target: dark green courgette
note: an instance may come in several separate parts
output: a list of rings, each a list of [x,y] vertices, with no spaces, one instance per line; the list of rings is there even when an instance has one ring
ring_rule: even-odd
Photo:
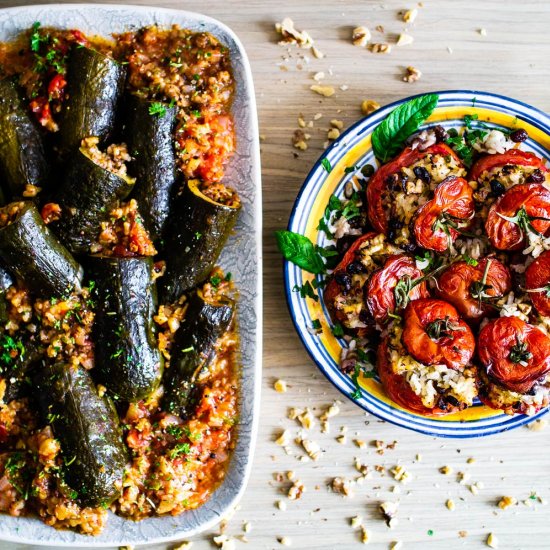
[[[88,149],[82,146],[70,161],[63,181],[55,199],[61,207],[61,218],[51,225],[68,249],[75,254],[81,254],[90,252],[90,247],[97,242],[102,222],[107,220],[112,209],[116,207],[119,201],[125,199],[132,190],[135,180],[127,176],[123,176],[110,171],[93,161],[89,156]]]
[[[21,340],[16,336],[12,337],[5,333],[0,336],[0,378],[4,379],[6,387],[3,400],[6,404],[15,399],[20,399],[28,395],[32,385],[31,380],[33,372],[43,357],[44,350],[38,341],[37,335],[33,334],[28,334]]]
[[[132,196],[137,200],[144,225],[153,240],[158,240],[162,236],[165,224],[168,217],[172,188],[176,179],[176,161],[174,147],[174,130],[176,119],[177,108],[167,104],[163,105],[163,110],[157,114],[151,114],[150,109],[152,102],[131,93],[127,98],[127,119],[125,131],[125,139],[128,144],[130,153],[134,159],[131,164],[132,173],[136,178],[136,184]]]
[[[122,258],[99,256],[91,256],[89,260],[87,273],[95,283],[94,297],[95,309],[94,337],[97,344],[95,350],[95,367],[93,371],[94,378],[116,396],[127,401],[138,401],[150,395],[159,385],[163,368],[163,359],[156,342],[153,317],[156,313],[157,304],[155,284],[152,278],[153,262],[152,257],[134,258]]]
[[[75,260],[43,221],[35,205],[30,202],[12,203],[1,209],[0,213],[9,213],[10,223],[0,228],[0,257],[11,272],[21,279],[30,290],[40,296],[47,297],[65,295],[75,289],[79,289],[82,278],[82,268]]]
[[[47,185],[49,170],[41,134],[36,124],[31,118],[21,99],[14,82],[10,79],[0,80],[0,165],[2,177],[2,186],[6,187],[5,192],[10,195],[12,199],[23,197],[28,184],[42,188]]]
[[[187,290],[204,281],[212,270],[235,223],[240,208],[214,202],[200,191],[197,180],[190,180],[185,186],[182,192],[175,200],[165,236],[164,257],[166,261],[166,270],[164,276],[159,280],[161,300],[164,304],[175,301]]]
[[[10,272],[0,263],[0,326],[4,327],[3,326],[8,320],[8,305],[6,295],[7,290],[14,284],[14,280]]]
[[[91,48],[75,46],[70,54],[67,76],[67,98],[60,116],[60,127],[59,134],[61,150],[64,154],[77,151],[83,138],[94,136],[100,138],[101,143],[105,143],[112,134],[115,126],[116,112],[126,81],[126,67],[113,59]]]
[[[163,382],[164,386],[163,409],[180,416],[186,418],[193,414],[200,396],[200,387],[199,376],[209,365],[213,357],[215,343],[227,330],[231,322],[234,309],[234,302],[228,298],[215,302],[205,301],[201,291],[196,291],[191,295],[189,304],[183,321],[175,336],[169,367],[165,371]]]
[[[60,363],[49,366],[45,366],[36,378],[38,399],[44,422],[51,425],[55,436],[60,442],[63,459],[63,472],[65,481],[77,494],[78,501],[84,506],[107,506],[120,495],[123,473],[127,460],[127,455],[119,425],[119,421],[113,405],[107,398],[99,396],[88,371],[80,367],[76,368]]]

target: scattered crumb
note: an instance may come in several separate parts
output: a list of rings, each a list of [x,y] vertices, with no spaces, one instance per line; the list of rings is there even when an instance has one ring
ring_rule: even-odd
[[[446,502],[446,506],[450,511],[454,511],[455,509],[455,504],[453,500],[452,499],[448,499]]]
[[[223,534],[218,536],[213,537],[214,544],[223,550],[235,550],[235,540]]]
[[[401,465],[397,465],[389,471],[391,472],[394,479],[402,483],[408,483],[412,479],[412,475]]]
[[[298,416],[297,418],[301,424],[304,429],[311,429],[315,424],[315,420],[313,415],[311,411],[307,408],[306,408],[305,412]]]
[[[447,465],[442,467],[438,470],[444,475],[448,475],[452,474],[453,470],[453,468]]]
[[[487,36],[487,30],[484,28],[480,28],[478,31],[481,36]]]
[[[353,29],[352,36],[352,42],[354,46],[362,47],[366,47],[368,43],[371,38],[371,34],[368,28],[363,26],[360,26]]]
[[[371,477],[370,471],[368,465],[361,462],[359,458],[355,458],[355,460],[354,464],[355,468],[364,478]]]
[[[316,113],[313,118],[316,121],[323,117],[322,113]],[[332,409],[334,406],[337,410],[336,415],[339,411],[339,409],[336,405],[332,405],[328,410]],[[325,419],[321,417],[322,421],[323,420]]]
[[[284,430],[276,440],[275,442],[277,445],[284,446],[288,445],[290,443],[291,435],[289,430]]]
[[[502,496],[498,503],[498,507],[503,510],[504,510],[516,504],[517,504],[517,500],[513,497],[509,496]]]
[[[323,71],[319,71],[314,74],[312,78],[317,82],[319,82],[325,78],[325,74]]]
[[[453,49],[449,46],[447,48],[448,53],[451,54],[453,53]]]
[[[462,530],[458,532],[460,538],[466,538],[468,536],[468,532],[464,530]]]
[[[338,415],[340,411],[340,409],[337,403],[338,402],[335,402],[327,408],[320,416],[320,420],[327,420],[333,417]],[[315,120],[321,119],[322,115],[321,113],[317,113],[314,117]]]
[[[396,43],[397,46],[403,46],[412,44],[414,41],[414,37],[406,33],[401,33],[398,38],[397,42]]]
[[[528,427],[527,428],[532,431],[537,432],[542,430],[546,428],[547,424],[547,420],[542,419],[532,422],[526,426]]]
[[[274,384],[274,389],[279,393],[285,393],[287,390],[287,385],[286,381],[282,380],[277,380]],[[300,118],[299,121],[300,123]],[[305,122],[304,125],[305,127]]]
[[[387,43],[374,43],[369,46],[369,48],[372,53],[376,53],[389,54],[391,51],[391,45]]]
[[[352,528],[356,528],[360,526],[361,526],[363,520],[361,516],[355,516],[350,519],[350,524]]]
[[[289,488],[288,493],[288,498],[291,500],[298,500],[302,495],[305,491],[305,486],[301,480],[295,480],[292,486]],[[279,507],[281,510],[280,506]]]
[[[418,462],[422,461],[422,456],[421,454],[417,454],[416,457],[416,461]]]
[[[368,544],[370,541],[371,537],[371,533],[367,528],[362,525],[361,526],[361,542],[364,544]]]
[[[337,139],[340,135],[340,131],[336,128],[330,128],[327,133],[327,137],[329,140],[333,140]]]
[[[380,108],[380,104],[374,100],[370,99],[363,100],[361,104],[361,110],[364,115],[368,115]]]
[[[330,485],[333,491],[337,493],[341,494],[345,496],[353,496],[353,492],[352,487],[353,482],[351,480],[340,477],[334,477]]]
[[[391,528],[395,526],[397,522],[395,521],[397,520],[396,516],[398,508],[398,502],[385,501],[387,502],[383,502],[379,505],[379,509],[388,526]]]
[[[473,457],[469,457],[466,462],[469,464],[471,464],[475,463],[476,459]]]
[[[291,546],[292,544],[291,538],[284,536],[282,537],[278,537],[277,539],[280,544],[284,546]]]
[[[295,477],[295,475],[294,471],[290,470],[286,472],[286,476],[289,481],[293,481]]]
[[[286,511],[287,507],[286,502],[279,500],[278,502],[277,500],[277,505],[278,509],[282,511]]]
[[[403,543],[400,541],[395,541],[391,543],[390,550],[401,550],[402,547],[403,549]]]
[[[418,10],[415,8],[408,10],[403,13],[403,21],[407,23],[412,23],[415,21],[418,14]]]
[[[358,448],[363,449],[367,448],[367,443],[365,440],[355,439],[353,441],[356,445]]]
[[[469,486],[469,490],[470,490],[472,494],[477,495],[479,491],[477,485],[473,484]]]
[[[173,550],[189,550],[192,548],[193,542],[189,541],[185,541],[183,542],[172,549]]]
[[[293,407],[289,409],[287,417],[291,420],[296,420],[299,415],[303,414],[304,410],[302,409],[298,409],[294,407]]]
[[[381,25],[377,25],[375,28],[376,31],[380,33],[384,33],[385,31],[384,27]]]
[[[406,69],[406,73],[403,77],[403,80],[408,83],[412,83],[417,81],[421,78],[422,74],[420,70],[412,66],[408,66]]]
[[[331,126],[340,130],[342,130],[344,126],[344,122],[340,120],[336,119],[332,119],[330,122]]]
[[[298,125],[300,128],[304,128],[306,127],[306,123],[303,117],[304,116],[300,114],[297,119]],[[285,392],[286,390],[286,381],[285,384]],[[277,389],[276,387],[275,389]]]
[[[314,57],[318,59],[321,59],[325,57],[324,53],[323,53],[314,46],[311,49],[311,51]]]
[[[468,480],[470,479],[471,475],[469,472],[458,472],[457,477],[460,484],[465,485]]]
[[[486,542],[487,546],[488,546],[495,549],[499,547],[498,544],[498,540],[496,536],[492,533],[489,533],[488,538],[487,536]]]
[[[295,28],[293,20],[285,17],[281,23],[276,23],[275,28],[282,38],[279,44],[282,45],[286,45],[291,44],[296,45],[302,48],[312,48],[314,41],[307,31],[300,31]]]
[[[330,97],[334,95],[335,91],[335,90],[333,86],[314,85],[311,86],[310,85],[310,90],[311,90],[325,97]]]
[[[321,449],[318,443],[314,441],[307,439],[302,439],[298,438],[297,443],[301,444],[307,454],[312,460],[316,461],[320,458],[321,454]]]
[[[242,528],[245,533],[249,533],[252,529],[252,526],[250,522],[246,521],[242,523],[244,524],[243,525]]]

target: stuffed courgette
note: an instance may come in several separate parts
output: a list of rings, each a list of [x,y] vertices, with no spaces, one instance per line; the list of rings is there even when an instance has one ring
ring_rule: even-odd
[[[133,159],[131,166],[136,182],[133,197],[137,200],[144,224],[154,241],[161,238],[168,215],[172,190],[176,177],[176,162],[173,133],[176,121],[177,107],[148,100],[130,93],[127,100],[126,140]]]
[[[127,175],[126,161],[130,159],[124,145],[110,145],[104,153],[98,149],[98,137],[84,139],[78,152],[70,162],[64,180],[56,198],[61,208],[61,218],[52,225],[70,251],[76,254],[89,253],[92,245],[97,242],[102,222],[108,219],[110,212],[119,202],[127,197],[132,190],[135,180]]]
[[[96,355],[94,373],[97,382],[103,384],[112,394],[127,401],[138,401],[150,395],[159,385],[163,369],[163,359],[158,349],[155,335],[153,317],[157,308],[156,292],[152,276],[153,262],[151,257],[133,258],[122,258],[99,256],[92,256],[89,260],[89,276],[95,284],[95,295],[96,313],[94,331],[96,342],[102,342],[95,350]]]
[[[37,378],[39,402],[44,420],[51,425],[55,436],[60,442],[64,462],[63,471],[66,482],[78,494],[77,499],[83,506],[107,506],[120,495],[123,473],[127,460],[127,456],[118,424],[118,418],[113,405],[107,398],[99,396],[88,371],[80,367],[76,368],[60,363],[45,367]]]
[[[82,268],[69,252],[45,224],[35,205],[30,202],[14,202],[0,209],[0,257],[9,270],[20,278],[29,289],[37,295],[47,297],[64,295],[72,291],[79,290],[82,277]]]
[[[66,154],[77,150],[83,138],[95,136],[104,144],[112,134],[115,126],[116,112],[124,87],[126,79],[126,67],[110,57],[94,49],[83,46],[77,46],[72,49],[69,60],[67,84],[67,99],[63,110],[61,114],[59,135],[61,151]]]
[[[0,80],[0,166],[6,193],[12,198],[31,197],[47,184],[49,170],[41,134],[22,102],[15,84],[11,79]]]
[[[180,195],[176,198],[170,223],[166,231],[165,248],[166,271],[160,282],[162,299],[166,302],[173,302],[187,290],[195,286],[207,278],[219,256],[228,237],[236,221],[241,204],[236,192],[220,184],[212,185],[202,189],[199,180],[189,180]]]
[[[183,322],[176,334],[170,364],[170,368],[165,371],[164,382],[164,398],[163,405],[164,409],[183,418],[187,418],[193,413],[200,395],[200,375],[208,367],[213,356],[215,343],[229,328],[234,313],[234,302],[227,298],[220,299],[216,301],[207,301],[199,289],[191,295],[189,305]]]

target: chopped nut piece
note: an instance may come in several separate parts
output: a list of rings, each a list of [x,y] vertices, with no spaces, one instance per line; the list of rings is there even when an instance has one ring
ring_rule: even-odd
[[[248,533],[252,530],[252,526],[250,522],[246,521],[247,522],[244,522],[242,527],[244,532],[247,533]]]
[[[397,519],[395,517],[397,513],[398,506],[397,502],[386,501],[380,504],[379,507],[381,513],[387,524],[390,528],[396,524],[391,525],[393,519]]]
[[[370,542],[371,536],[371,532],[362,525],[361,526],[361,541],[363,544],[367,544]]]
[[[193,542],[189,541],[185,541],[172,549],[174,550],[189,550],[192,548]]]
[[[342,130],[344,126],[344,122],[340,120],[336,119],[332,119],[330,122],[331,126],[340,130]]]
[[[309,87],[313,91],[325,97],[330,97],[334,95],[335,91],[334,87],[332,86],[313,85]]]
[[[276,440],[275,442],[277,445],[284,446],[288,445],[290,442],[291,435],[289,430],[284,430]]]
[[[452,499],[448,499],[446,502],[446,506],[450,511],[454,511],[455,509],[455,504],[453,500]]]
[[[368,99],[362,102],[361,106],[361,110],[364,115],[368,115],[380,108],[380,104],[374,100]]]
[[[284,18],[282,22],[275,25],[275,30],[282,36],[282,40],[278,43],[281,45],[294,44],[302,48],[311,48],[314,42],[311,36],[305,31],[298,31],[294,26],[293,20],[289,18]]]
[[[294,420],[300,415],[303,414],[304,410],[302,409],[298,409],[293,407],[291,408],[290,408],[287,416],[289,419]]]
[[[384,27],[381,25],[377,25],[375,28],[376,31],[380,33],[384,33]]]
[[[336,402],[331,405],[324,411],[320,417],[320,421],[321,420],[325,421],[339,414],[340,410],[340,409]],[[323,116],[319,113],[314,116],[315,120],[317,120]]]
[[[487,546],[488,546],[495,549],[499,547],[497,538],[493,533],[489,533],[488,538],[487,536],[486,542]]]
[[[458,532],[460,538],[466,538],[468,536],[468,532],[463,530],[462,530]]]
[[[330,128],[327,133],[327,137],[329,140],[333,140],[337,139],[340,135],[340,131],[336,128]]]
[[[403,21],[407,23],[413,23],[415,20],[418,14],[418,10],[415,8],[408,10],[403,14]]]
[[[368,28],[360,26],[353,29],[352,36],[352,42],[354,46],[362,47],[366,47],[368,43],[371,38],[371,34]]]
[[[301,480],[295,480],[293,484],[289,489],[288,494],[288,498],[291,500],[296,500],[300,498],[305,490],[305,486]]]
[[[475,463],[476,459],[472,457],[469,457],[466,462],[469,464],[471,464]]]
[[[331,483],[331,487],[334,492],[341,494],[345,496],[353,496],[353,492],[352,487],[353,482],[351,480],[340,477],[334,477]]]
[[[295,148],[300,150],[304,151],[308,149],[308,145],[305,141],[301,140],[299,140],[293,144]]]
[[[287,507],[286,502],[285,502],[281,500],[277,501],[277,506],[279,510],[284,511],[288,508]]]
[[[354,438],[354,442],[360,449],[364,449],[367,448],[367,443],[365,440],[355,439]]]
[[[284,546],[291,546],[292,544],[291,538],[284,536],[282,537],[278,537],[277,539],[280,544]]]
[[[394,543],[393,541],[390,547],[390,550],[401,550],[402,546],[403,548],[403,543],[400,541],[395,541]]]
[[[300,128],[304,128],[306,127],[306,123],[302,115],[300,115],[297,120],[298,120],[298,125]]]
[[[517,504],[517,500],[513,497],[509,496],[502,496],[498,503],[498,507],[503,510],[507,509],[507,508],[516,504]]]
[[[369,46],[370,51],[374,53],[390,54],[391,50],[391,45],[387,43],[374,43]]]
[[[449,475],[453,472],[453,468],[449,466],[448,467],[447,465],[442,467],[438,470],[444,475]]]
[[[294,471],[289,470],[289,471],[286,472],[286,476],[288,480],[292,481],[294,479],[295,475]]]
[[[417,454],[416,457],[416,461],[418,462],[422,461],[422,456],[421,454]]]
[[[316,461],[320,458],[321,454],[321,450],[319,444],[311,440],[305,439],[301,439],[300,442],[302,446],[308,455],[312,460]]]
[[[458,472],[458,473],[457,477],[460,484],[465,485],[468,480],[470,479],[471,475],[469,472]]]
[[[398,38],[398,39],[396,43],[397,46],[403,46],[412,44],[414,42],[414,38],[410,35],[405,33],[401,33]]]
[[[484,28],[480,28],[478,31],[481,36],[487,36],[487,30]]]
[[[279,393],[285,393],[287,390],[287,386],[286,381],[282,380],[277,380],[274,384],[274,389]]]
[[[390,471],[394,478],[394,479],[403,483],[407,483],[412,479],[412,475],[407,471],[406,471],[404,467],[400,465],[397,465]]]
[[[404,77],[403,75],[403,80],[408,83],[412,83],[417,81],[421,78],[422,74],[421,71],[416,68],[412,66],[408,66],[406,69],[406,73]]]
[[[323,53],[314,46],[311,49],[311,51],[314,57],[318,59],[321,59],[325,57],[324,53]]]
[[[213,537],[213,541],[217,546],[223,550],[235,550],[235,541],[226,535],[223,534],[216,537]]]
[[[527,425],[527,427],[529,430],[537,432],[543,430],[547,425],[547,421],[543,419],[541,419],[533,422]]]
[[[306,408],[305,412],[302,414],[298,416],[298,419],[304,429],[311,429],[315,424],[315,420],[313,415],[311,411],[310,410]]]
[[[479,491],[477,485],[472,484],[472,485],[469,486],[469,488],[472,494],[477,495]]]
[[[360,516],[355,516],[350,519],[350,524],[352,528],[356,528],[360,526],[362,523],[362,517]]]
[[[345,435],[343,434],[336,438],[336,441],[341,444],[345,444],[347,443],[347,439]]]

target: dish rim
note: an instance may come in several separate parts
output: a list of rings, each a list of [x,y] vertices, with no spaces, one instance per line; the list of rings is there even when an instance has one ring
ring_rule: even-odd
[[[38,546],[79,547],[105,547],[163,543],[191,537],[216,525],[241,499],[247,487],[252,468],[259,425],[263,355],[263,302],[262,291],[263,263],[262,240],[262,203],[261,160],[259,146],[259,131],[255,90],[249,58],[241,41],[233,30],[219,20],[201,13],[180,9],[128,4],[99,4],[78,2],[72,3],[33,4],[0,8],[0,14],[10,15],[26,11],[47,10],[62,12],[68,9],[72,10],[87,9],[140,13],[150,15],[160,13],[196,22],[207,23],[212,26],[211,33],[221,32],[231,39],[241,58],[241,64],[245,78],[247,108],[252,136],[250,149],[255,200],[252,204],[250,211],[253,216],[254,252],[257,274],[254,297],[250,300],[256,319],[255,353],[251,359],[252,363],[254,398],[251,413],[251,422],[249,446],[245,457],[239,457],[239,468],[241,472],[237,489],[221,511],[212,510],[209,506],[214,500],[216,493],[227,481],[227,476],[211,495],[207,501],[193,511],[199,513],[203,510],[210,515],[204,522],[198,522],[194,529],[180,530],[176,527],[171,535],[140,539],[124,538],[107,541],[97,541],[97,536],[74,533],[76,540],[72,542],[52,539],[44,540],[0,531],[0,541]],[[235,455],[238,448],[239,435],[237,431],[235,447],[232,452],[231,462],[236,459]],[[139,522],[124,518],[134,526],[153,518],[145,518]],[[156,516],[157,519],[173,520],[179,516]],[[9,515],[0,512],[0,526]],[[239,401],[242,401],[242,383],[239,389]],[[24,518],[42,522],[33,515]],[[50,527],[53,533],[67,532]],[[239,405],[239,416],[243,413]],[[227,470],[233,465],[229,462]],[[242,297],[238,301],[242,305]],[[241,347],[239,355],[243,355]]]
[[[287,230],[291,231],[302,199],[311,180],[322,166],[322,161],[327,158],[337,149],[349,150],[345,140],[363,126],[367,125],[374,119],[379,119],[378,124],[396,107],[410,100],[429,94],[436,94],[442,97],[456,95],[470,96],[474,103],[477,96],[483,96],[509,102],[533,113],[539,114],[546,122],[538,121],[538,126],[550,137],[550,115],[542,110],[523,101],[501,94],[481,90],[463,89],[442,90],[428,91],[409,96],[393,101],[370,114],[361,118],[347,129],[319,156],[306,176],[294,201],[287,226]],[[310,347],[305,338],[304,332],[308,329],[301,326],[293,307],[293,292],[290,286],[290,271],[293,267],[292,263],[283,258],[282,265],[287,307],[295,329],[303,346],[316,366],[335,388],[350,401],[363,410],[382,420],[386,421],[400,428],[406,429],[426,436],[453,439],[467,439],[493,436],[525,425],[537,420],[550,412],[550,405],[532,416],[516,415],[521,418],[513,426],[503,427],[487,433],[444,433],[432,432],[429,427],[411,425],[383,416],[371,408],[361,400],[356,400],[350,397],[349,390],[340,385],[333,375],[331,366],[323,364],[323,359],[318,357],[316,351]],[[412,416],[411,411],[400,408],[392,400],[389,406],[393,410],[403,410]],[[422,419],[438,420],[431,417],[424,417],[420,415]],[[522,112],[513,112],[517,116],[521,116]],[[365,133],[370,136],[374,128]],[[362,392],[368,393],[363,387]]]

